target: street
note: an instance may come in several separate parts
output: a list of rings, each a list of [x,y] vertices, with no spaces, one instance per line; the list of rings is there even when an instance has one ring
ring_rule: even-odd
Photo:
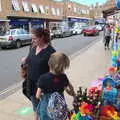
[[[0,51],[0,83],[0,92],[2,92],[6,89],[20,82],[21,82],[22,78],[20,76],[20,61],[22,57],[27,56],[27,55],[29,51],[29,46],[25,46],[19,49],[5,49]],[[98,36],[94,36],[84,37],[83,35],[79,35],[63,38],[59,38],[55,39],[52,41],[52,45],[56,48],[57,51],[63,52],[70,56],[74,54],[80,50],[80,49],[84,48],[90,44],[91,42],[95,42],[97,39],[98,41],[103,38],[103,33],[99,33],[101,34]]]

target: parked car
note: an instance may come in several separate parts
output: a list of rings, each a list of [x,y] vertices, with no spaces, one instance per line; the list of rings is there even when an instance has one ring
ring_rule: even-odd
[[[54,34],[50,29],[50,40],[53,40],[54,38]]]
[[[96,29],[100,31],[104,30],[103,29],[101,25],[96,25]]]
[[[10,29],[10,30],[6,32],[3,36],[0,36],[0,42],[1,48],[8,47],[14,47],[19,48],[23,45],[30,44],[32,40],[31,35],[27,33],[28,32],[23,29]]]
[[[93,35],[99,35],[99,31],[97,30],[95,26],[91,26],[85,29],[84,30],[83,32],[84,36]]]
[[[54,37],[54,38],[59,37],[64,37],[71,36],[71,30],[68,28],[63,27],[59,26],[60,27],[55,27],[52,29],[52,33]]]
[[[77,26],[76,26],[71,29],[72,31],[72,35],[76,35],[81,34],[83,29],[81,28],[83,27]]]

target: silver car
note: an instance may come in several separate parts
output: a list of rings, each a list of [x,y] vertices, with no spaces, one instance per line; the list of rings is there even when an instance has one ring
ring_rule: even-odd
[[[59,26],[61,27],[54,27],[52,30],[52,32],[55,38],[58,37],[63,37],[61,38],[65,37],[73,35],[72,34],[69,28],[65,27],[67,28],[63,27]]]
[[[23,29],[10,29],[10,30],[6,32],[3,36],[0,36],[0,44],[1,48],[10,47],[14,47],[19,48],[23,45],[28,44],[30,44],[32,40],[31,35],[27,33],[28,32]]]

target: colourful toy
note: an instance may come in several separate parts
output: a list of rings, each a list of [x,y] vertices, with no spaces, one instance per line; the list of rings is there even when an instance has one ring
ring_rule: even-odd
[[[90,115],[93,109],[94,108],[92,104],[89,104],[85,102],[82,102],[81,106],[79,107],[81,115],[82,116]]]
[[[105,116],[107,118],[112,118],[114,120],[119,120],[120,118],[117,113],[117,112],[113,106],[108,105],[103,107],[102,107],[100,111],[100,116]]]
[[[108,104],[115,105],[116,103],[117,93],[117,89],[115,88],[116,86],[116,84],[114,80],[110,78],[105,78],[105,80],[103,82],[103,91],[102,95],[103,105],[110,105]]]
[[[117,54],[117,51],[113,50],[112,52],[112,56],[115,56],[116,58]]]
[[[78,120],[77,117],[75,113],[74,112],[70,119],[71,120]]]
[[[100,91],[102,88],[103,78],[101,77],[97,78],[99,79],[93,81],[91,85],[91,87],[97,87]]]

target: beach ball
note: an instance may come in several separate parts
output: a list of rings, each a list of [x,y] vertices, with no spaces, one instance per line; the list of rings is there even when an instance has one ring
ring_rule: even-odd
[[[118,46],[118,44],[116,43],[113,44],[113,49],[116,50],[117,50]]]
[[[117,56],[117,51],[112,51],[112,56]]]
[[[112,56],[112,61],[115,62],[116,62],[117,57],[116,56]]]
[[[116,67],[116,62],[112,62],[112,66],[115,67]]]

